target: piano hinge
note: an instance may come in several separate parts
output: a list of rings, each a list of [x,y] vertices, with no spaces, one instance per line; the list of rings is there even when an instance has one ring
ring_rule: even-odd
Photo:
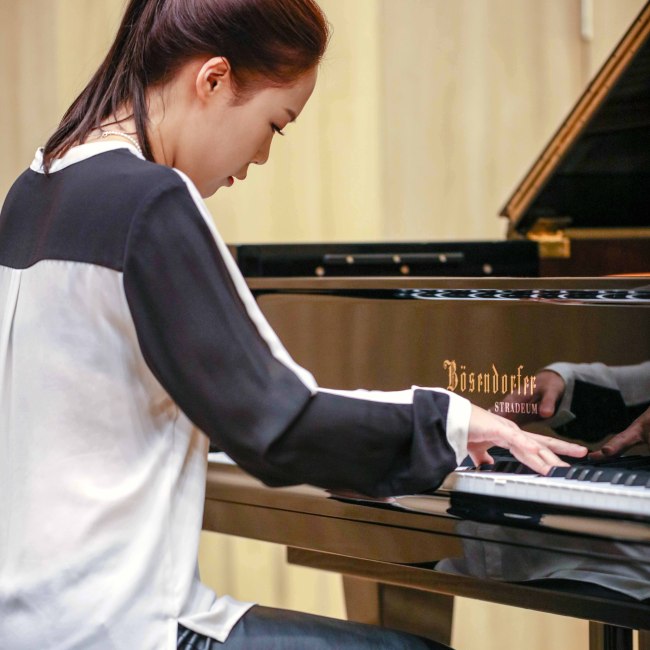
[[[548,218],[544,217],[538,219],[534,225],[526,234],[527,238],[538,243],[540,256],[542,258],[569,258],[571,255],[571,245],[570,240],[564,230],[571,222],[570,218]]]

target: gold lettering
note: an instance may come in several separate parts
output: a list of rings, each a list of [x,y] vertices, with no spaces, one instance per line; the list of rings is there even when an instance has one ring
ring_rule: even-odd
[[[472,393],[493,394],[500,393],[514,395],[534,396],[536,388],[536,379],[534,375],[523,375],[524,365],[517,365],[516,374],[502,373],[493,362],[489,371],[476,372],[464,364],[457,364],[456,360],[445,360],[442,365],[447,374],[447,390]],[[507,410],[501,406],[501,412],[514,412]]]
[[[447,390],[455,391],[458,385],[458,378],[456,372],[456,362],[453,360],[445,360],[443,364],[444,369],[448,371],[448,383]]]
[[[527,414],[538,415],[538,404],[525,402],[524,403],[516,402],[514,403],[498,401],[493,404],[492,410],[494,413],[511,414]]]

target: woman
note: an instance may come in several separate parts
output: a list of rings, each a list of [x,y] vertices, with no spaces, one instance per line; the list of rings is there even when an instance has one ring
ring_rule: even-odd
[[[425,648],[436,644],[397,633],[261,608],[214,595],[194,578],[209,439],[270,486],[304,482],[383,496],[434,488],[469,452],[478,463],[488,459],[487,447],[499,443],[541,473],[560,462],[554,452],[582,456],[581,447],[523,433],[514,425],[441,390],[415,389],[398,393],[346,393],[320,389],[308,372],[294,363],[263,318],[200,199],[246,176],[248,165],[266,162],[273,137],[297,117],[312,92],[328,36],[326,21],[313,0],[131,0],[110,53],[43,149],[8,194],[0,218],[0,433],[0,646],[13,649],[217,648],[222,641],[229,648]]]

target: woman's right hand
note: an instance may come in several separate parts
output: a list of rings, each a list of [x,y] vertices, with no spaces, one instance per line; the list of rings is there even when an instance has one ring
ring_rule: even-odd
[[[488,452],[489,447],[496,446],[508,449],[513,456],[537,473],[545,475],[555,466],[567,466],[557,455],[558,454],[580,458],[585,456],[588,450],[584,446],[521,430],[514,422],[472,404],[468,435],[468,453],[476,465],[495,462]]]

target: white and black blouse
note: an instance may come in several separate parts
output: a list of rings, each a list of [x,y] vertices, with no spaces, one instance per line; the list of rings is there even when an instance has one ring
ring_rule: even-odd
[[[305,483],[331,488],[346,488],[372,495],[404,494],[435,488],[465,455],[470,403],[443,390],[415,388],[395,393],[324,390],[290,358],[258,308],[191,181],[179,171],[145,161],[130,145],[107,141],[75,147],[43,174],[40,154],[9,191],[0,218],[0,646],[20,650],[45,647],[92,650],[138,649],[176,648],[176,624],[222,640],[250,605],[216,595],[199,583],[195,571],[203,505],[209,439],[252,474],[272,486]]]

